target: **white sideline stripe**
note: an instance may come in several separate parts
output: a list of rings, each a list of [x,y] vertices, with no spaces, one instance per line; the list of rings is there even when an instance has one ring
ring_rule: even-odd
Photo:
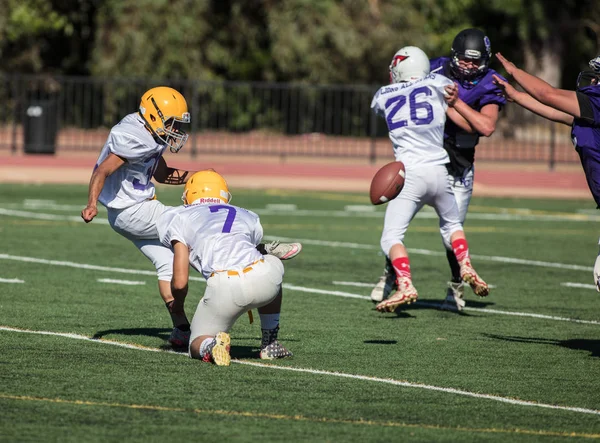
[[[365,381],[381,383],[410,388],[422,389],[500,402],[514,405],[535,407],[596,415],[600,415],[600,410],[548,404],[531,401],[521,400],[486,394],[477,393],[464,390],[410,382],[398,380],[328,371],[267,364],[232,359],[233,363],[262,368],[329,376]],[[153,352],[163,352],[188,357],[186,353],[175,353],[174,351],[148,347],[120,342],[111,340],[97,339],[77,334],[46,331],[37,331],[0,326],[1,331],[57,336],[111,345],[131,349]]]
[[[80,222],[84,222],[80,216],[68,216],[51,214],[32,212],[27,211],[13,210],[4,208],[0,208],[0,215],[4,215],[24,218],[28,218],[42,220],[57,221]],[[108,220],[104,218],[95,217],[92,223],[97,223],[108,225]]]
[[[582,214],[526,214],[504,213],[480,213],[474,212],[469,214],[469,219],[492,221],[540,221],[557,222],[561,221],[584,222],[593,222],[600,221],[600,216],[596,215],[595,216]],[[384,211],[368,212],[337,210],[330,211],[322,210],[297,210],[292,213],[294,217],[302,216],[323,217],[347,217],[349,214],[355,217],[370,218],[383,218]],[[289,211],[282,211],[258,208],[251,210],[260,215],[290,215]],[[438,219],[437,213],[430,211],[421,211],[414,217],[421,219]]]
[[[4,259],[18,261],[68,267],[109,272],[114,272],[130,274],[147,275],[155,276],[155,272],[151,271],[116,268],[61,261],[49,260],[27,257],[14,256],[6,254],[0,254],[0,259]],[[600,324],[600,321],[574,319],[550,316],[539,314],[495,310],[483,308],[473,308],[465,307],[465,310],[470,310],[495,314],[510,315],[562,321],[566,321],[585,324]],[[284,283],[283,288],[289,290],[317,294],[330,295],[358,299],[370,300],[370,296],[337,291],[332,291],[298,286],[290,284]],[[190,280],[206,282],[204,278],[189,276]],[[435,304],[427,304],[423,302],[416,302],[419,304],[433,306],[439,306]]]
[[[587,284],[572,282],[564,282],[560,284],[562,285],[561,286],[577,288],[590,289],[596,290],[596,286],[592,284]]]
[[[588,272],[594,269],[591,267],[577,265],[529,260],[497,256],[472,255],[473,258],[481,260],[506,263],[527,265],[540,267],[555,268],[566,270],[575,270]],[[268,240],[278,240],[289,242],[298,242],[320,246],[337,247],[358,249],[375,250],[380,250],[380,246],[345,242],[335,242],[304,239],[302,240],[269,236],[264,237]],[[20,211],[9,210],[0,208],[0,215],[10,215],[29,218],[57,221],[84,222],[79,216],[66,216]],[[435,251],[420,249],[408,249],[409,253],[416,254],[438,256],[445,255],[445,252]],[[108,224],[108,220],[96,217],[92,223],[97,223]],[[474,218],[471,214],[469,218]]]
[[[556,268],[563,270],[573,270],[589,272],[594,270],[591,266],[574,265],[562,263],[548,262],[533,260],[521,259],[509,257],[495,256],[489,256],[473,254],[470,256],[478,260],[526,265],[539,267]],[[283,242],[300,242],[307,245],[347,248],[352,249],[375,250],[380,251],[380,245],[370,245],[348,242],[340,242],[306,239],[296,239],[281,237],[265,236],[265,239],[271,240],[278,239]],[[445,256],[446,252],[409,248],[408,253],[415,254],[433,256]]]
[[[372,283],[354,282],[336,281],[332,281],[332,284],[337,285],[351,286],[360,287],[367,287],[371,288],[375,285]]]
[[[10,279],[0,278],[0,283],[25,283],[25,281],[24,280],[16,279],[18,278]]]
[[[348,286],[363,287],[367,287],[371,288],[375,285],[372,283],[354,282],[348,281],[332,281],[332,284],[337,285]],[[497,287],[496,285],[488,284],[488,287],[493,289]]]
[[[348,293],[344,292],[336,291],[323,290],[319,289],[302,287],[284,283],[282,288],[289,290],[318,294],[331,295],[343,297],[348,298],[362,299],[366,299],[370,300],[370,297],[357,294]]]
[[[600,321],[590,320],[585,320],[553,316],[541,314],[530,313],[510,311],[506,311],[484,308],[474,308],[465,306],[463,309],[468,311],[479,312],[483,312],[493,314],[508,315],[512,316],[525,317],[550,320],[571,322],[576,323],[596,325],[600,325]],[[416,304],[424,306],[437,307],[441,306],[441,303],[433,303],[416,301]]]
[[[147,284],[143,281],[120,280],[116,279],[97,279],[98,282],[103,283],[117,284],[128,285],[144,285]]]
[[[556,221],[593,222],[600,221],[600,216],[596,216],[581,214],[524,214],[502,213],[478,213],[474,212],[469,214],[469,219],[481,220],[508,221]],[[295,217],[307,216],[332,217],[347,217],[351,215],[355,217],[374,218],[383,218],[385,212],[381,211],[370,212],[368,211],[358,211],[336,210],[332,211],[318,210],[305,210],[297,209],[292,212]],[[77,216],[67,216],[15,210],[7,209],[14,204],[4,204],[5,208],[0,208],[0,215],[51,220],[58,221],[83,221]],[[286,210],[272,209],[270,207],[250,209],[260,215],[289,215],[291,211]],[[42,207],[39,205],[21,205],[28,209],[38,208],[43,209],[64,210],[71,209],[66,205],[45,205]],[[432,211],[421,211],[414,217],[422,219],[437,219],[438,217],[436,213]],[[78,211],[83,208],[77,207],[72,207]],[[98,219],[103,221],[103,223],[107,223],[106,219]]]
[[[156,271],[139,270],[131,269],[109,267],[85,264],[81,264],[65,261],[49,260],[31,257],[15,256],[7,254],[0,254],[0,259],[49,265],[56,266],[61,266],[82,269],[99,271],[120,273],[152,276],[156,277]],[[204,278],[189,276],[190,280],[205,282]]]
[[[600,415],[600,410],[547,404],[531,401],[521,400],[486,394],[477,393],[459,389],[442,387],[436,386],[390,379],[385,379],[377,377],[366,376],[319,370],[281,366],[235,360],[236,363],[252,366],[296,372],[300,372],[321,375],[325,375],[366,381],[370,381],[411,388],[416,388],[465,396],[482,399],[492,400],[504,403],[523,406],[531,406],[552,409],[563,410],[588,414]]]

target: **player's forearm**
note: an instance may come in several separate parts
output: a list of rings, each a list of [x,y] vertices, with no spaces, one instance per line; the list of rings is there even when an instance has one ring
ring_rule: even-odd
[[[107,177],[106,173],[102,173],[100,169],[96,169],[93,173],[90,179],[89,187],[88,192],[88,206],[96,206],[100,194],[102,190]]]
[[[459,112],[450,106],[447,111],[447,115],[451,120],[451,121],[464,131],[468,133],[474,133],[477,131],[473,127]]]
[[[551,85],[540,78],[528,73],[521,69],[517,68],[512,74],[514,79],[527,93],[540,102],[544,103],[544,98],[550,94],[554,88]]]
[[[484,136],[488,137],[492,135],[495,130],[495,120],[488,116],[476,111],[460,99],[455,103],[454,108],[470,125],[475,131]]]
[[[528,110],[544,118],[567,125],[571,125],[573,121],[573,117],[571,115],[555,109],[542,103],[527,93],[521,92],[517,92],[511,97],[513,101]]]

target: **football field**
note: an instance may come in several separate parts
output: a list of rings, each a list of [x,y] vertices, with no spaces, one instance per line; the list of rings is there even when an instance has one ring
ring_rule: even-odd
[[[581,441],[600,438],[600,296],[593,287],[592,271],[600,229],[600,215],[591,200],[534,200],[474,198],[465,227],[475,268],[492,287],[490,296],[480,300],[467,289],[464,313],[440,311],[449,273],[434,211],[426,208],[413,220],[405,240],[410,254],[414,285],[420,293],[418,303],[386,315],[376,311],[368,295],[385,265],[379,242],[385,206],[370,206],[368,195],[293,191],[232,190],[232,203],[259,213],[267,240],[301,241],[305,248],[297,258],[286,262],[280,341],[294,353],[294,358],[268,363],[257,358],[261,332],[257,312],[253,324],[243,315],[232,329],[232,366],[216,368],[171,351],[166,341],[171,330],[170,319],[159,296],[153,267],[134,246],[109,228],[104,208],[92,223],[86,226],[78,216],[87,199],[86,185],[1,185],[0,195],[0,441],[180,441],[499,441]],[[190,319],[206,285],[194,270],[185,309]],[[157,197],[166,204],[178,205],[182,188],[159,187]]]

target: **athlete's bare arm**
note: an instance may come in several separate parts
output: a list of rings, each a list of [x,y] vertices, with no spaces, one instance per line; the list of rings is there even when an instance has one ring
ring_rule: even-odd
[[[97,205],[98,198],[103,188],[106,178],[109,176],[122,166],[126,161],[122,158],[112,153],[110,153],[95,169],[92,174],[89,185],[87,206],[81,211],[81,216],[87,224],[98,214]]]
[[[171,282],[171,290],[174,300],[170,308],[171,313],[179,313],[184,311],[184,302],[188,291],[189,269],[189,250],[186,245],[178,241],[173,241],[172,244],[174,253],[173,264],[173,274]]]
[[[503,66],[509,75],[513,76],[514,80],[522,86],[524,90],[537,100],[543,104],[564,112],[576,118],[581,117],[581,111],[578,99],[575,91],[566,90],[553,87],[545,81],[518,68],[499,53],[496,56]]]
[[[505,96],[508,100],[516,103],[534,113],[544,118],[570,126],[573,124],[574,117],[566,112],[561,111],[549,106],[545,105],[534,98],[526,92],[517,91],[513,86],[498,76],[493,75],[494,83],[502,89]]]
[[[454,109],[474,128],[476,132],[486,137],[491,136],[495,130],[499,114],[499,106],[496,104],[488,104],[483,106],[479,112],[472,108],[462,100],[458,99],[454,105]]]

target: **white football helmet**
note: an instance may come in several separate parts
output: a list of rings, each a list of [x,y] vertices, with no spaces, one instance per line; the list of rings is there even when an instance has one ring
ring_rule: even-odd
[[[397,51],[389,67],[390,73],[390,83],[396,83],[416,80],[430,74],[430,62],[428,57],[420,48],[413,46],[406,46]]]

